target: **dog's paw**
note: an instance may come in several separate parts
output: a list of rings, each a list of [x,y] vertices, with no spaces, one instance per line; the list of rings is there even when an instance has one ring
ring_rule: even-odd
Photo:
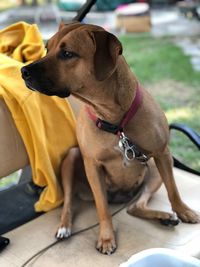
[[[97,244],[96,249],[101,253],[106,255],[110,255],[115,252],[117,245],[116,247],[116,243],[114,239],[115,238],[109,238],[107,239],[100,239]]]
[[[180,218],[182,222],[195,224],[196,223],[200,223],[200,216],[194,211],[188,208],[186,209],[185,210],[178,213],[178,217]]]
[[[180,221],[177,216],[176,213],[172,213],[174,214],[170,214],[172,215],[168,217],[170,218],[162,219],[160,219],[160,223],[165,226],[175,226],[179,224],[180,222]]]
[[[57,232],[56,234],[56,238],[59,239],[66,239],[70,237],[71,235],[71,228],[61,227],[60,227]]]

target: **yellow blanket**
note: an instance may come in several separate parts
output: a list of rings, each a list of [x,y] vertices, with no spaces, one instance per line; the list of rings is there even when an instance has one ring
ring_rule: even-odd
[[[30,25],[24,22],[20,22],[0,31],[0,97],[4,99],[11,113],[17,128],[21,135],[28,153],[32,170],[34,183],[40,186],[45,187],[41,195],[39,200],[35,205],[36,211],[47,211],[60,205],[63,199],[62,191],[58,181],[60,165],[62,159],[70,147],[77,145],[75,134],[75,120],[70,106],[66,100],[55,97],[51,97],[40,94],[27,89],[22,79],[20,70],[24,63],[30,62],[38,59],[45,55],[45,51],[41,37],[36,25]]]

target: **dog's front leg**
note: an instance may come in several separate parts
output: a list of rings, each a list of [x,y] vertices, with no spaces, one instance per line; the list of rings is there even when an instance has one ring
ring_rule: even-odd
[[[70,237],[71,233],[72,221],[72,207],[73,187],[73,183],[75,178],[74,176],[75,172],[75,168],[78,167],[81,156],[80,152],[78,148],[74,147],[75,148],[71,148],[61,164],[61,180],[64,193],[64,202],[61,216],[61,220],[60,225],[57,231],[56,236],[58,239],[62,239]]]
[[[96,248],[102,253],[105,254],[109,255],[114,252],[116,248],[116,244],[115,239],[111,216],[108,210],[105,182],[103,175],[103,171],[102,167],[98,165],[96,161],[92,159],[85,158],[84,161],[86,173],[90,186],[94,196],[96,206],[99,219],[100,223],[100,231],[98,240]]]
[[[195,223],[200,222],[200,220],[199,216],[184,203],[181,198],[178,191],[173,174],[173,160],[170,152],[167,146],[165,150],[160,156],[156,157],[155,158],[155,162],[167,190],[168,196],[172,206],[173,211],[175,211],[180,219],[184,222],[191,223]]]

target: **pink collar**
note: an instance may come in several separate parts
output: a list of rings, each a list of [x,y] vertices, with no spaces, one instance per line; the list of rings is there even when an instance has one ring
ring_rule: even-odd
[[[120,136],[123,131],[124,128],[132,118],[133,118],[137,111],[141,103],[142,97],[142,93],[139,85],[137,82],[136,93],[135,97],[130,108],[125,115],[119,125],[115,125],[108,122],[100,119],[93,113],[89,107],[90,106],[86,106],[86,110],[88,114],[90,119],[95,122],[96,126],[100,129],[114,134]]]

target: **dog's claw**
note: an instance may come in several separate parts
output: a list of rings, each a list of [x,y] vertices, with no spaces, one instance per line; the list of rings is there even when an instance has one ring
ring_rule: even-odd
[[[110,255],[115,252],[116,248],[116,245],[114,241],[113,242],[111,241],[106,241],[102,242],[98,242],[97,246],[96,247],[97,250],[101,253],[106,255]]]
[[[71,229],[69,228],[64,227],[60,227],[57,232],[56,234],[56,238],[58,239],[62,239],[69,238],[71,235]]]
[[[180,221],[177,216],[176,213],[173,213],[171,217],[167,219],[160,219],[160,223],[165,226],[177,226],[180,222]]]
[[[97,250],[101,253],[105,255],[108,255],[109,256],[115,252],[116,248],[117,247],[112,247],[112,248],[108,250],[101,248],[97,248]]]

